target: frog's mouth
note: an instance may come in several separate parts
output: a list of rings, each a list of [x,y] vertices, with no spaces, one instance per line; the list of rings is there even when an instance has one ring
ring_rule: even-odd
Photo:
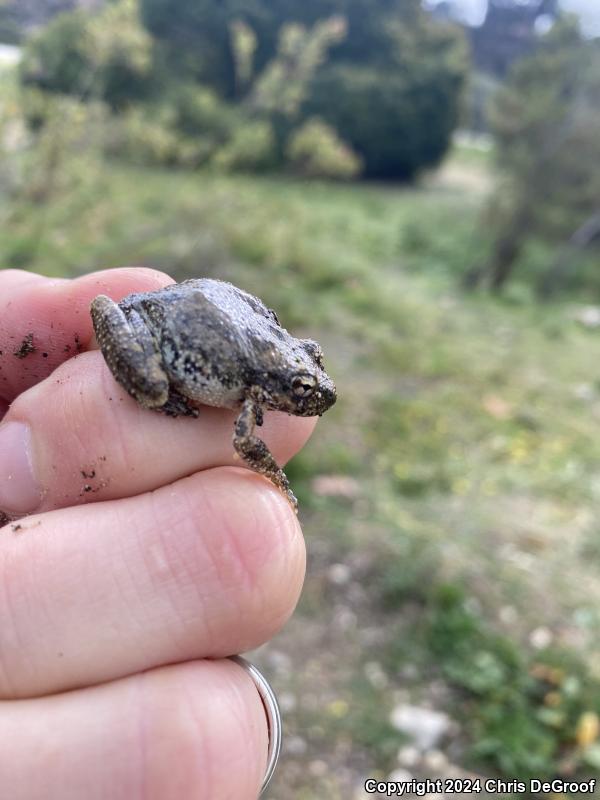
[[[311,395],[297,400],[295,410],[292,412],[298,416],[305,416],[307,417],[321,415],[331,407],[336,402],[337,396],[335,387],[332,381],[320,384]]]

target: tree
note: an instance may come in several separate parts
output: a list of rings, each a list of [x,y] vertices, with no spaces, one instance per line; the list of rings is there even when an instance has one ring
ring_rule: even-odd
[[[187,112],[180,98],[195,91],[210,91],[226,111],[235,105],[253,123],[252,136],[243,141],[244,154],[251,143],[273,141],[272,167],[286,159],[288,141],[295,129],[315,118],[356,155],[367,177],[410,179],[423,169],[435,165],[446,151],[459,118],[462,90],[466,72],[466,50],[459,29],[433,21],[416,0],[303,0],[302,4],[292,0],[111,0],[89,15],[82,11],[60,15],[27,45],[22,71],[24,81],[47,91],[105,100],[115,110],[143,100],[163,109],[170,104],[175,113],[164,115],[175,136],[179,120],[185,121],[185,136],[202,135],[203,130],[190,131],[204,115],[205,102]],[[274,136],[256,135],[268,128]],[[321,136],[312,138],[324,143],[327,137]],[[325,149],[332,153],[331,140]]]
[[[501,182],[488,210],[488,218],[494,233],[492,249],[488,262],[471,270],[467,277],[467,286],[487,280],[493,289],[500,290],[511,275],[527,241],[536,234],[557,242],[572,236],[600,206],[600,48],[598,43],[583,40],[575,22],[567,17],[559,23],[543,38],[536,53],[515,65],[504,88],[499,91],[492,111],[491,122],[496,141]]]
[[[286,23],[281,27],[277,51],[273,58],[266,64],[254,82],[245,101],[246,105],[253,110],[269,114],[275,114],[290,118],[297,116],[308,94],[311,81],[320,65],[326,61],[329,49],[337,42],[342,41],[346,35],[347,29],[344,17],[334,17],[317,22],[311,30],[298,23]]]
[[[140,25],[138,0],[116,0],[95,13],[79,10],[59,14],[28,42],[21,67],[21,75],[23,82],[49,92],[73,95],[82,98],[103,99],[116,109],[148,94],[153,67],[153,42],[147,31]]]
[[[307,114],[319,116],[334,127],[364,160],[366,176],[384,179],[412,179],[420,170],[437,165],[447,151],[451,136],[459,121],[466,70],[466,53],[453,28],[431,24],[430,20],[420,17],[409,26],[397,20],[395,25],[387,24],[385,36],[389,38],[389,61],[380,59],[385,49],[376,48],[370,61],[332,60],[316,75],[306,108]]]
[[[512,63],[516,60],[532,53],[535,49],[538,37],[537,24],[541,19],[552,20],[558,17],[558,0],[489,0],[483,24],[470,30],[474,61],[478,68],[489,74],[501,79],[505,77]]]
[[[15,13],[15,9],[9,6],[4,0],[0,0],[0,43],[9,44],[18,44],[21,38],[21,30]]]
[[[322,19],[344,16],[348,24],[348,37],[338,46],[337,57],[357,63],[374,60],[389,60],[390,50],[395,46],[385,30],[392,19],[410,27],[423,18],[419,0],[378,0],[377,5],[368,0],[228,0],[141,0],[142,20],[155,37],[166,44],[170,56],[214,86],[218,84],[225,95],[231,96],[235,92],[234,62],[228,26],[235,20],[241,20],[255,32],[257,38],[256,67],[260,72],[273,57],[277,49],[280,30],[285,24],[295,22],[311,28]]]
[[[0,0],[0,42],[9,43],[17,43],[26,38],[27,33],[44,25],[56,15],[68,11],[75,10],[80,7],[89,10],[100,6],[110,0]]]
[[[367,176],[390,178],[411,178],[421,169],[436,164],[446,150],[459,117],[462,90],[467,71],[466,52],[461,34],[454,27],[433,21],[422,9],[419,0],[328,0],[196,0],[141,0],[142,18],[154,36],[162,43],[167,61],[179,74],[206,83],[226,99],[241,99],[249,89],[247,82],[239,81],[239,64],[232,41],[232,25],[242,23],[244,32],[253,31],[252,61],[257,75],[276,59],[281,43],[281,31],[293,22],[313,30],[322,19],[345,19],[346,35],[333,45],[314,77],[301,111],[304,120],[318,117],[334,128],[362,158]]]
[[[143,23],[157,41],[162,44],[162,50],[167,67],[171,74],[178,74],[182,81],[193,80],[204,84],[217,91],[222,98],[231,99],[236,96],[236,65],[233,51],[230,24],[237,19],[245,19],[245,15],[232,13],[231,0],[145,0],[141,0],[141,14]]]
[[[579,253],[594,243],[600,241],[600,204],[573,233],[565,244],[561,247],[557,256],[540,281],[538,289],[541,296],[546,298],[554,294],[561,284],[564,283]]]

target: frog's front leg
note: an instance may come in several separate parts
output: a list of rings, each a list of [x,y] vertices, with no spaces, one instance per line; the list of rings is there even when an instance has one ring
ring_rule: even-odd
[[[199,409],[191,404],[189,400],[171,388],[167,402],[157,410],[169,416],[173,417],[182,416],[187,416],[195,418],[199,417]]]
[[[297,501],[290,488],[289,482],[284,472],[277,464],[265,443],[253,434],[256,424],[262,424],[262,409],[253,398],[248,398],[244,402],[240,413],[235,423],[235,429],[233,443],[235,450],[246,463],[254,470],[266,476],[285,494],[296,513],[298,509]]]
[[[169,382],[153,338],[144,321],[135,309],[128,309],[127,315],[113,300],[101,294],[94,299],[91,305],[91,315],[98,343],[111,373],[122,387],[145,408],[158,409],[167,404],[169,397]]]

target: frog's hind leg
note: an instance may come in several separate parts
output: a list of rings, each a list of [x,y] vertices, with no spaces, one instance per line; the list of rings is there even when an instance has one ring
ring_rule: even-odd
[[[285,494],[296,513],[298,509],[297,500],[291,491],[289,482],[284,472],[277,464],[265,443],[253,434],[257,423],[262,423],[262,410],[252,398],[245,400],[240,413],[235,423],[235,429],[233,443],[235,450],[246,463],[254,470],[266,476]]]
[[[143,406],[149,408],[161,408],[169,399],[169,384],[167,376],[162,367],[161,358],[151,334],[143,320],[135,309],[128,309],[126,314],[113,300],[101,294],[91,303],[91,315],[98,343],[108,366],[118,383]]]

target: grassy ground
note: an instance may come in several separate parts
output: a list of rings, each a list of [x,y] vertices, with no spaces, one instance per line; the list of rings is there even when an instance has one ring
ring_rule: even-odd
[[[259,654],[283,700],[287,729],[285,758],[269,800],[366,797],[360,787],[365,775],[385,776],[400,767],[418,777],[475,774],[520,778],[594,774],[600,767],[596,725],[600,708],[600,580],[600,540],[595,510],[600,492],[600,383],[595,368],[600,358],[600,334],[576,322],[576,302],[538,306],[518,283],[505,300],[461,294],[458,277],[481,253],[485,237],[477,217],[490,177],[485,161],[460,155],[418,189],[297,183],[286,180],[136,170],[87,160],[84,152],[68,186],[42,203],[28,198],[1,207],[0,263],[63,275],[128,263],[157,266],[181,278],[209,274],[233,281],[266,299],[289,329],[320,340],[341,398],[304,452],[290,465],[289,474],[300,498],[310,557],[309,574],[300,610],[285,632]],[[444,711],[453,721],[443,741],[417,754],[389,721],[390,710],[407,703]]]

